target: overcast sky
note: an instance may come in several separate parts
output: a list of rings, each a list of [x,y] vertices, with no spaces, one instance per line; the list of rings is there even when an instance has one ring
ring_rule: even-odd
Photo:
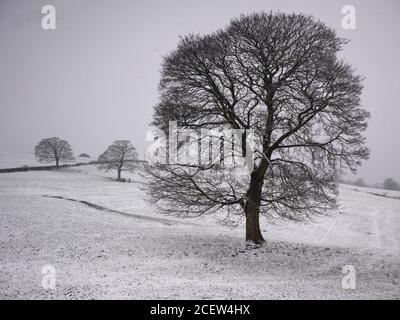
[[[378,182],[389,176],[400,180],[399,78],[400,70],[399,54],[400,50],[400,1],[328,1],[208,0],[197,1],[191,0],[146,1],[120,0],[64,0],[60,1],[18,0],[0,0],[0,150],[31,151],[39,140],[45,137],[57,136],[68,140],[77,154],[84,152],[96,157],[115,139],[128,139],[132,141],[142,157],[147,144],[145,138],[153,109],[158,97],[157,88],[162,57],[176,47],[179,36],[192,32],[204,34],[215,30],[228,24],[230,19],[243,13],[274,10],[311,14],[337,29],[339,35],[352,40],[342,53],[343,57],[365,76],[363,100],[366,109],[371,112],[370,124],[367,132],[368,144],[372,151],[371,158],[359,169],[359,175],[371,182]],[[50,3],[56,7],[57,30],[42,30],[41,25],[41,7]],[[341,29],[342,5],[351,4],[356,8],[356,30],[345,30]]]

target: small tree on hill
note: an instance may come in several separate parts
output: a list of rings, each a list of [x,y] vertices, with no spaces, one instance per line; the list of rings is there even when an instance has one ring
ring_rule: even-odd
[[[69,143],[65,140],[63,140],[57,137],[51,137],[53,138],[48,138],[41,140],[35,148],[35,155],[39,162],[48,163],[55,162],[57,169],[60,162],[68,162],[74,160],[72,149]]]
[[[357,179],[354,183],[355,186],[362,187],[366,187],[366,183],[364,179],[362,178],[358,178],[360,179]]]
[[[400,190],[400,185],[396,181],[391,178],[389,178],[384,181],[383,188],[387,190]]]
[[[138,159],[138,154],[135,148],[130,141],[126,140],[118,140],[113,142],[113,144],[108,147],[104,153],[99,156],[98,161],[100,162],[99,169],[107,171],[112,170],[117,170],[117,178],[121,180],[121,173],[126,170],[130,171],[134,169],[134,161]]]

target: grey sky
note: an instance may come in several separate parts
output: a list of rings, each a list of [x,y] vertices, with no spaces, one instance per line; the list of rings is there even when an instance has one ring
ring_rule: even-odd
[[[343,53],[343,57],[357,68],[358,72],[366,77],[363,102],[371,114],[370,126],[367,132],[368,144],[372,150],[371,159],[360,168],[359,175],[371,182],[381,181],[390,176],[400,180],[399,103],[400,2],[396,0],[390,1],[327,1],[207,0],[198,1],[190,0],[147,1],[118,0],[87,1],[69,0],[58,1],[26,0],[0,0],[0,150],[30,151],[41,138],[55,136],[69,140],[76,153],[86,152],[97,157],[114,139],[130,139],[143,157],[146,144],[145,137],[152,113],[152,108],[158,99],[157,87],[162,56],[175,48],[179,35],[190,33],[207,33],[226,25],[231,18],[243,13],[274,10],[309,13],[337,29],[339,35],[352,40]],[[46,31],[41,28],[41,7],[47,4],[55,5],[57,12],[57,30]],[[357,15],[357,30],[341,30],[341,7],[347,4],[355,5]]]

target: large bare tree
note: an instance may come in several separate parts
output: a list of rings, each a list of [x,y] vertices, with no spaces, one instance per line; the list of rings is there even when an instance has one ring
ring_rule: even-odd
[[[135,167],[135,162],[138,158],[138,154],[135,148],[130,141],[126,140],[115,140],[113,144],[108,147],[105,152],[98,157],[99,165],[99,169],[107,171],[112,170],[117,170],[117,177],[120,181],[122,171],[127,170],[133,170]]]
[[[165,57],[162,67],[162,78],[160,84],[160,103],[155,107],[154,125],[163,132],[167,133],[170,121],[176,121],[178,129],[216,129],[222,127],[241,130],[243,154],[251,152],[255,162],[249,173],[238,175],[226,173],[221,166],[205,161],[189,165],[178,161],[153,164],[149,170],[151,177],[149,188],[150,195],[164,210],[182,215],[198,215],[210,213],[229,207],[230,211],[246,217],[246,240],[258,243],[264,242],[260,229],[260,213],[269,218],[281,218],[303,220],[318,214],[323,214],[335,206],[337,190],[336,179],[347,169],[355,171],[361,160],[368,158],[369,151],[364,144],[363,130],[367,127],[368,112],[362,109],[360,98],[362,90],[362,79],[350,66],[336,56],[347,41],[337,36],[334,30],[312,17],[300,14],[262,13],[240,16],[232,21],[226,28],[205,36],[191,35],[181,38],[178,48]],[[255,143],[250,152],[245,142],[248,131],[253,131]],[[205,138],[199,133],[199,139]]]
[[[58,168],[60,162],[68,162],[74,160],[72,149],[69,143],[65,140],[63,140],[57,137],[48,138],[42,139],[39,143],[35,148],[35,155],[39,162],[47,163],[54,162],[56,163],[56,167]]]

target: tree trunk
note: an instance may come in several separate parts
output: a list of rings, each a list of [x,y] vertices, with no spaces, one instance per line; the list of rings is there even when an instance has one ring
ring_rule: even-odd
[[[260,229],[259,219],[260,211],[261,196],[264,177],[265,170],[261,169],[253,172],[251,176],[250,185],[249,189],[247,193],[247,200],[244,208],[246,219],[246,241],[250,241],[256,244],[260,244],[265,242]]]
[[[59,167],[59,160],[60,159],[56,158],[56,169],[60,168]]]
[[[259,218],[259,207],[257,207],[249,203],[246,206],[245,212],[246,216],[246,241],[250,241],[256,244],[260,244],[264,242],[265,242],[260,229]]]
[[[122,179],[121,178],[121,170],[122,172],[121,168],[116,169],[118,170],[118,180]]]

